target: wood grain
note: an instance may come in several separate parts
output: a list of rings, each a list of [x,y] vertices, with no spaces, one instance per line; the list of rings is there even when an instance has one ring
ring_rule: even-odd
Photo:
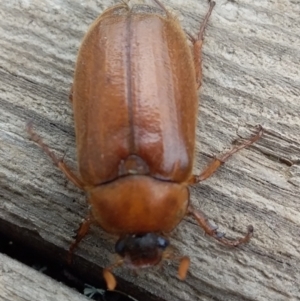
[[[0,300],[11,301],[38,301],[42,300],[47,301],[59,300],[70,301],[86,301],[91,300],[83,296],[82,296],[66,286],[33,269],[10,258],[0,253]]]
[[[182,282],[175,278],[177,263],[165,264],[163,270],[151,270],[143,272],[137,277],[124,268],[116,270],[121,290],[126,291],[130,286],[148,292],[150,301],[156,296],[163,300],[299,300],[300,266],[300,92],[300,3],[296,0],[217,0],[205,37],[203,61],[204,80],[200,93],[201,102],[197,135],[197,156],[194,172],[200,172],[213,156],[225,151],[237,137],[237,131],[243,138],[253,133],[255,125],[260,124],[267,130],[262,139],[254,146],[237,154],[212,177],[191,190],[193,204],[201,209],[230,237],[242,236],[248,224],[254,225],[255,235],[249,244],[238,249],[229,249],[204,236],[194,220],[187,217],[171,235],[171,240],[181,253],[191,257],[191,267],[186,281]],[[0,1],[0,229],[50,256],[57,256],[63,262],[74,231],[87,211],[84,195],[69,183],[49,159],[28,137],[24,127],[30,119],[34,122],[36,130],[60,157],[65,155],[65,161],[76,169],[75,144],[72,111],[68,98],[77,51],[81,40],[89,25],[104,9],[112,5],[114,1],[52,0]],[[83,271],[82,260],[90,265],[89,272],[101,278],[101,268],[111,262],[115,239],[95,226],[75,254],[75,265]],[[187,32],[195,34],[208,6],[205,0],[161,1],[177,14]],[[59,251],[53,255],[50,246]]]

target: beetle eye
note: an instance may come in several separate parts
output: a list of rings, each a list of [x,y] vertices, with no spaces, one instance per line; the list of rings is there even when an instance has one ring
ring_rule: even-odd
[[[165,249],[169,244],[169,242],[166,238],[162,237],[157,237],[157,246],[163,249]]]
[[[115,252],[118,254],[122,255],[124,253],[125,249],[125,241],[124,239],[120,239],[116,242],[115,247]]]

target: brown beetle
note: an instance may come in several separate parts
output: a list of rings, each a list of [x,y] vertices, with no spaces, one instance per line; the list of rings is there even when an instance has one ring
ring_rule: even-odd
[[[92,24],[83,41],[78,55],[72,91],[70,97],[74,110],[77,151],[80,177],[76,176],[62,161],[58,159],[33,131],[31,126],[27,127],[31,138],[41,146],[54,162],[75,185],[87,192],[92,214],[83,222],[78,231],[76,241],[70,246],[70,253],[86,234],[91,223],[95,221],[106,231],[119,236],[115,249],[121,259],[103,272],[110,289],[115,288],[116,282],[110,270],[123,263],[132,268],[146,267],[156,265],[164,258],[175,258],[168,248],[169,242],[165,235],[173,230],[186,215],[192,215],[207,234],[213,237],[225,245],[236,246],[249,240],[253,232],[253,227],[249,225],[247,234],[243,237],[235,240],[228,240],[212,226],[202,212],[193,208],[190,203],[188,186],[203,181],[209,177],[233,154],[258,140],[263,132],[261,126],[255,136],[230,150],[229,152],[212,162],[201,174],[196,176],[192,174],[195,144],[195,133],[198,105],[197,90],[201,85],[201,51],[204,31],[215,2],[211,1],[210,6],[196,39],[188,35],[193,47],[188,45],[185,35],[178,22],[158,0],[153,0],[157,6],[119,4],[108,9]],[[185,278],[189,264],[189,258],[182,256],[178,274],[181,279]]]

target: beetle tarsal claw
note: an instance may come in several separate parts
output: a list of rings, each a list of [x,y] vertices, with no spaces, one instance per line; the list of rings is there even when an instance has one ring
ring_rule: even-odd
[[[210,5],[210,7],[214,8],[213,7],[215,6],[216,2],[211,0],[208,0],[208,1]]]
[[[254,227],[251,225],[250,224],[247,228],[247,230],[249,234],[253,234],[254,230]]]
[[[229,246],[236,247],[242,244],[249,242],[249,241],[253,235],[254,230],[252,225],[251,227],[251,225],[247,227],[247,234],[243,237],[238,239],[232,240],[227,239],[225,236],[225,235],[222,237],[216,237],[219,241],[225,245]]]
[[[225,237],[225,232],[216,232],[218,231],[215,232],[216,234],[217,239],[220,239]]]
[[[217,232],[218,226],[216,225],[211,225],[211,227],[212,231],[213,231]]]

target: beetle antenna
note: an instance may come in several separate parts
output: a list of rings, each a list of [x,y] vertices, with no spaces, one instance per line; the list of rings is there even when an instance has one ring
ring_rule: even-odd
[[[178,269],[178,273],[177,275],[180,280],[185,280],[190,264],[190,258],[188,256],[184,256],[180,258],[180,263]]]
[[[115,268],[123,264],[124,262],[124,260],[122,259],[120,259],[118,260],[110,266],[103,269],[103,276],[107,285],[107,289],[110,290],[114,290],[117,284],[116,278],[115,277],[111,271]]]
[[[185,280],[190,264],[190,258],[187,256],[181,256],[175,255],[173,250],[168,250],[163,253],[163,259],[169,259],[180,262],[179,264],[178,271],[177,275],[180,280]]]

